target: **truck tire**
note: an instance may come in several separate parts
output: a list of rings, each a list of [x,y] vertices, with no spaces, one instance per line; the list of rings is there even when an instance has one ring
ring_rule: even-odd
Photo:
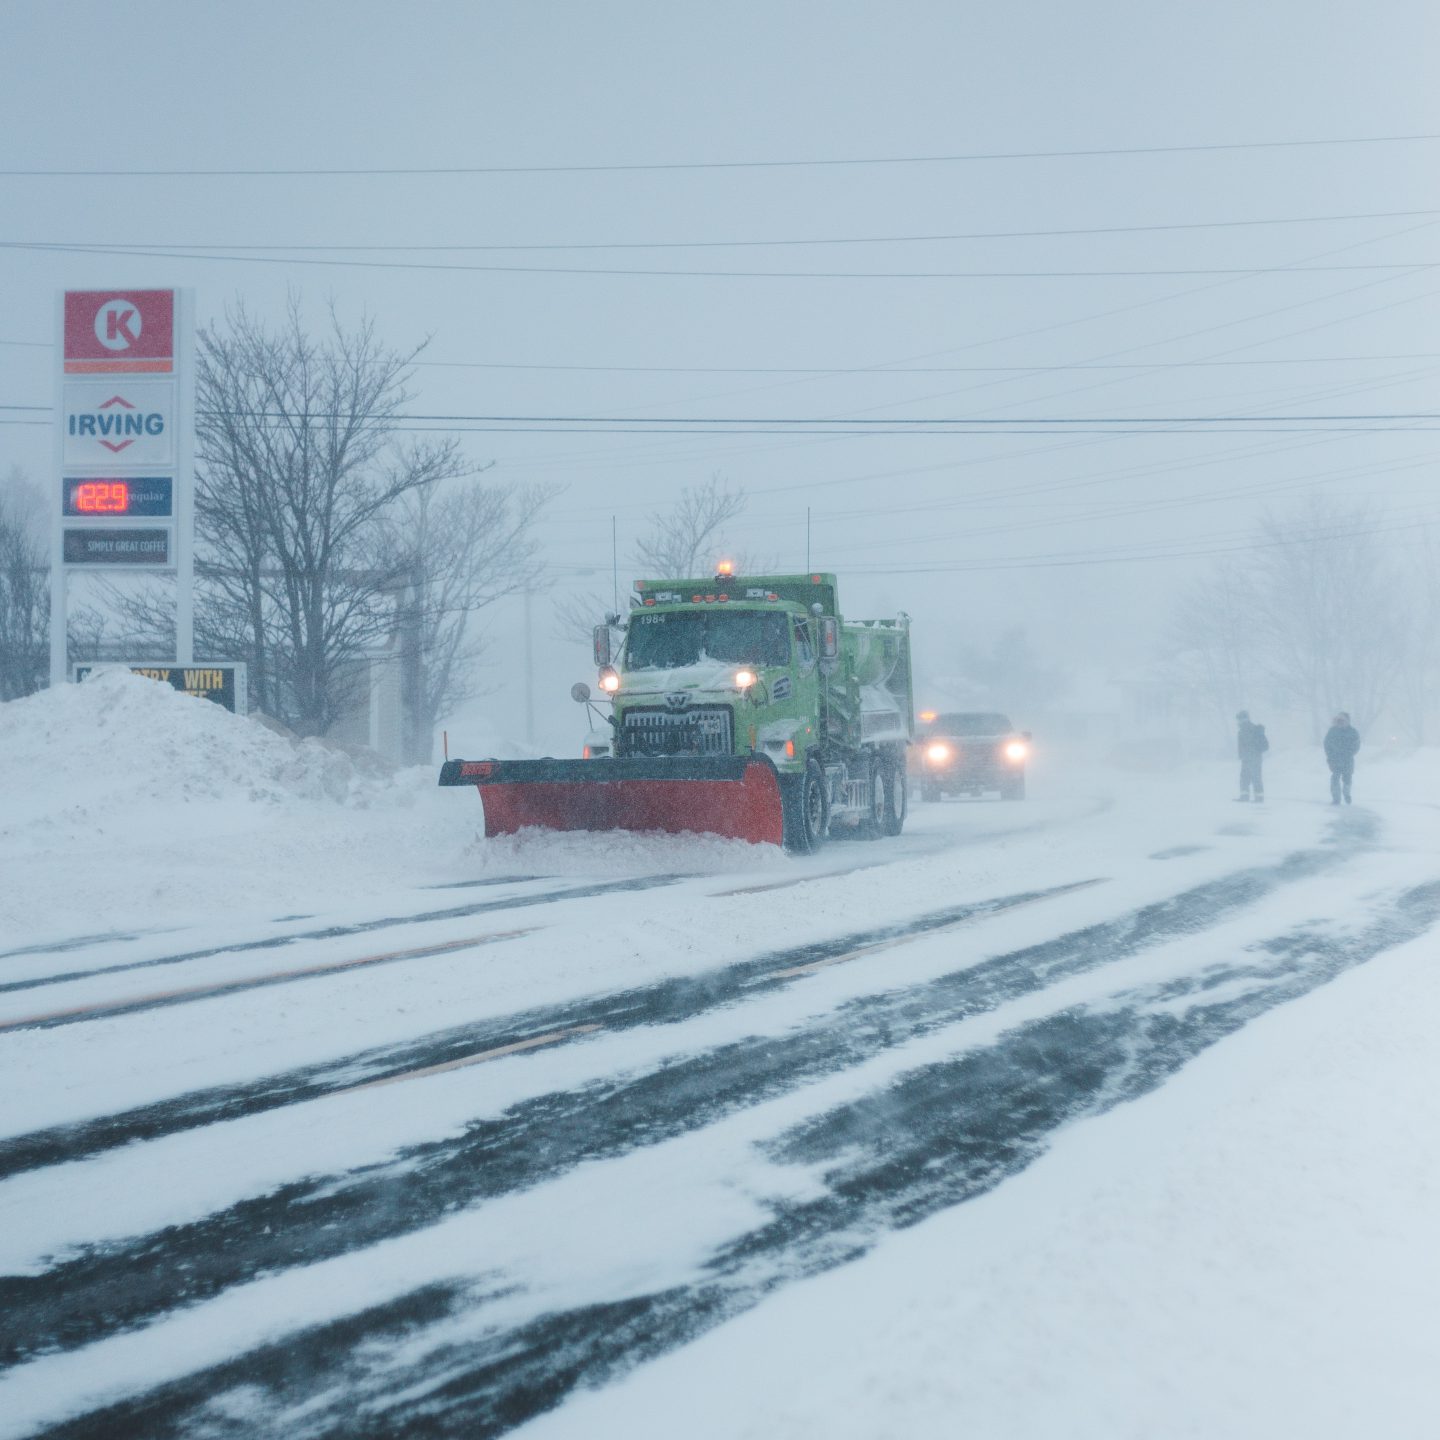
[[[881,817],[881,833],[888,837],[898,836],[902,831],[908,811],[908,787],[903,762],[890,759],[881,762],[881,771],[884,801]]]
[[[887,799],[884,777],[884,762],[881,757],[871,755],[866,759],[866,781],[868,785],[869,807],[858,826],[858,833],[862,838],[872,840],[880,838],[884,833],[884,816]]]
[[[790,781],[782,789],[783,826],[785,848],[796,854],[814,853],[823,845],[828,827],[828,802],[825,791],[824,776],[818,763],[813,759],[808,761],[804,775],[786,778]]]
[[[1025,777],[1023,773],[1016,776],[1009,778],[1001,788],[1001,799],[1009,801],[1017,801],[1025,799]]]

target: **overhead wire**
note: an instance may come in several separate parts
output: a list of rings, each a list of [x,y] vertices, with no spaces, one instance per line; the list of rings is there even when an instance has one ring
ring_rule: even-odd
[[[253,264],[394,271],[578,277],[637,278],[892,281],[1112,278],[1163,278],[1273,274],[1312,274],[1358,271],[1430,269],[1440,267],[1440,261],[1425,260],[1308,267],[1251,265],[1231,267],[1009,270],[933,270],[889,271],[688,269],[637,267],[499,265],[322,258],[313,257],[129,248],[100,245],[0,241],[0,250],[200,261],[210,263]]]
[[[321,167],[200,167],[0,168],[0,178],[226,178],[432,176],[619,173],[891,166],[1187,154],[1409,143],[1440,140],[1440,133],[1420,132],[1383,135],[1116,147],[1098,147],[1020,151],[983,151],[862,157],[819,157],[778,159],[660,162],[569,163],[520,165]]]
[[[68,240],[11,241],[7,243],[57,247],[102,244],[117,250],[202,251],[208,250],[308,252],[470,253],[493,252],[578,252],[628,250],[671,250],[920,244],[1040,238],[1066,238],[1276,226],[1341,223],[1438,215],[1440,210],[1430,209],[1359,212],[1311,216],[1176,222],[1021,230],[1006,230],[870,236],[837,236],[668,241],[632,241],[441,243],[302,243],[155,242]]]

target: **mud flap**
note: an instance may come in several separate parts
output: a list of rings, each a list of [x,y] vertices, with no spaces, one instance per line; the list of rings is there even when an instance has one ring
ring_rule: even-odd
[[[484,761],[450,760],[441,768],[441,786],[474,785],[482,798],[486,836],[509,834],[528,827],[565,831],[648,831],[713,834],[754,843],[782,844],[783,814],[777,770],[768,759],[751,756],[699,758]]]

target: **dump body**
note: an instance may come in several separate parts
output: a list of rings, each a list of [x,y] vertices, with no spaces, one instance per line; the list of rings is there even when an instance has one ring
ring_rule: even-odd
[[[638,581],[622,645],[610,665],[608,630],[597,632],[597,659],[612,708],[606,733],[591,733],[584,761],[450,762],[441,784],[476,784],[485,803],[487,833],[505,833],[528,824],[564,829],[692,830],[806,849],[820,843],[833,822],[878,834],[897,834],[905,816],[904,751],[913,734],[909,631],[907,619],[846,624],[838,612],[835,576],[818,574]]]

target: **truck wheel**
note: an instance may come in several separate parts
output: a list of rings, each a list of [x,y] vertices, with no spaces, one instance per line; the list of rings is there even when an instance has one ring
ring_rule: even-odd
[[[868,808],[858,827],[859,836],[866,839],[879,839],[884,833],[884,818],[887,795],[884,778],[884,762],[877,757],[871,757],[867,763],[867,779],[869,787],[869,801]]]
[[[784,841],[786,848],[798,854],[815,852],[823,845],[828,826],[828,808],[823,774],[817,762],[810,760],[803,775],[795,777],[782,796],[784,811]]]
[[[939,801],[942,797],[940,789],[934,786],[927,785],[921,787],[921,796],[922,800],[928,803],[934,803]]]
[[[1001,791],[1002,800],[1017,801],[1025,799],[1025,777],[1022,773],[1007,780]]]
[[[908,788],[903,766],[895,761],[882,762],[881,771],[884,801],[881,819],[881,831],[884,836],[894,837],[901,833],[908,811]]]

